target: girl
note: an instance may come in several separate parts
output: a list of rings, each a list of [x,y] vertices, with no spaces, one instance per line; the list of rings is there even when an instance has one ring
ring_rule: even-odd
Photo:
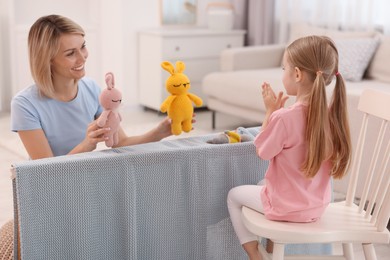
[[[297,39],[287,47],[283,59],[283,84],[288,95],[296,96],[296,103],[288,108],[283,108],[286,98],[281,91],[277,96],[267,82],[262,85],[262,95],[267,112],[260,132],[254,142],[258,156],[265,160],[270,161],[265,177],[264,185],[246,185],[233,188],[229,192],[227,200],[229,212],[234,229],[244,249],[251,260],[262,259],[257,248],[258,244],[257,237],[248,231],[241,220],[241,207],[245,205],[262,213],[269,219],[273,220],[297,222],[311,222],[320,218],[331,198],[330,177],[343,178],[348,168],[351,157],[351,144],[349,126],[347,118],[347,110],[345,85],[342,77],[338,70],[338,52],[332,40],[326,37],[316,36],[311,36]],[[336,82],[331,100],[328,106],[325,88],[335,76]]]

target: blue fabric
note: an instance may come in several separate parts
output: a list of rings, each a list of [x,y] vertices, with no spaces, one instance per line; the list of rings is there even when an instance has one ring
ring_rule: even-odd
[[[21,248],[22,259],[135,259],[139,260],[162,259],[247,259],[232,228],[226,204],[227,193],[234,186],[245,184],[254,184],[262,179],[269,162],[260,160],[256,155],[253,142],[214,145],[205,143],[216,134],[202,136],[179,139],[74,155],[18,163],[13,166],[16,172],[14,196],[19,217]],[[320,246],[314,249],[310,246],[300,245],[296,252],[311,251],[315,253],[322,251],[330,252],[330,246]],[[249,134],[256,135],[259,128],[248,129]]]
[[[102,108],[99,103],[100,88],[94,81],[88,78],[83,78],[79,81],[78,88],[78,93],[75,99],[69,102],[63,102],[41,96],[36,85],[33,85],[19,92],[13,99],[11,103],[11,130],[16,131],[42,129],[48,140],[54,156],[65,155],[77,145],[85,138],[87,126],[91,122],[102,112]]]

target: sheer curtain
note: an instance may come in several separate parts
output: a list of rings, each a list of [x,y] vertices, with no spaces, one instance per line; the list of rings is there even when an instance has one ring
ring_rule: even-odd
[[[243,29],[247,32],[246,36],[245,45],[254,45],[269,44],[274,42],[274,18],[275,0],[232,0],[235,12],[235,22],[234,29]]]
[[[386,34],[390,34],[390,17],[389,13],[390,7],[390,1],[386,0],[325,0],[276,0],[275,13],[275,42],[286,42],[288,37],[289,24],[297,22],[307,22],[313,25],[322,26],[330,28],[345,30],[360,30],[375,29],[383,31]]]

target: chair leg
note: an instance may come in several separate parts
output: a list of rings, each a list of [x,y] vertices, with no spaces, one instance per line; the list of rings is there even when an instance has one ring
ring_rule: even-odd
[[[352,243],[344,243],[342,244],[343,250],[343,254],[347,260],[353,260],[354,258],[353,250],[353,246]]]
[[[365,257],[366,260],[375,260],[377,259],[375,250],[374,245],[370,243],[371,244],[362,244],[363,249]]]
[[[284,258],[284,246],[285,248],[284,244],[276,243],[274,243],[273,250],[273,258],[271,259],[276,260],[283,260]]]
[[[212,129],[215,130],[216,124],[216,113],[213,109],[212,111]]]

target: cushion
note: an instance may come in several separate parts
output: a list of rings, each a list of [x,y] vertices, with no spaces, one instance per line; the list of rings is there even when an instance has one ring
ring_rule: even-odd
[[[339,71],[342,75],[345,80],[354,81],[360,81],[363,77],[364,73],[373,57],[379,43],[379,38],[362,38],[358,39],[343,39],[335,40],[335,43],[338,49],[339,55]]]
[[[298,38],[311,35],[322,35],[327,36],[333,39],[340,39],[371,38],[375,37],[378,33],[374,30],[368,31],[344,31],[326,28],[312,25],[305,23],[295,23],[291,24],[291,28],[290,32],[289,43]]]
[[[370,66],[367,73],[367,77],[370,78],[390,83],[390,65],[389,61],[390,53],[390,36],[383,36],[383,34],[379,42],[381,42],[373,58]]]

